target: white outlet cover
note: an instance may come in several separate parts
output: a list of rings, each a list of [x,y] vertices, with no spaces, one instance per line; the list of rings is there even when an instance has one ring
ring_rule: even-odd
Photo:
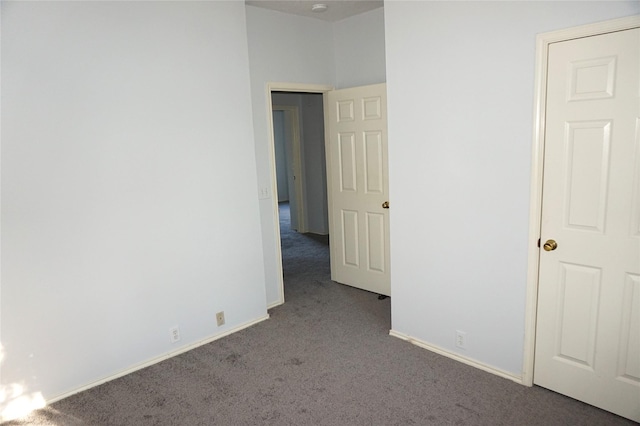
[[[216,321],[218,326],[221,326],[225,324],[225,318],[223,310],[222,312],[218,312],[216,315]]]
[[[463,349],[466,349],[466,332],[456,330],[455,343],[456,347]]]
[[[170,342],[173,343],[174,343],[180,340],[180,330],[178,326],[177,326],[170,328],[169,332],[170,338]]]
[[[259,192],[259,198],[261,199],[265,199],[269,198],[269,187],[267,186],[263,186],[265,187],[260,187]]]

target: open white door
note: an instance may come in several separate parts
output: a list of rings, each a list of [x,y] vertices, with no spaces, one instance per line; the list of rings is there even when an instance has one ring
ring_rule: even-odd
[[[640,71],[640,28],[555,43],[549,47],[541,238],[534,380],[537,384],[636,421],[640,421]]]
[[[327,130],[328,140],[327,155],[329,159],[328,176],[329,185],[331,272],[332,280],[383,295],[390,296],[389,251],[389,225],[386,94],[386,84],[373,85],[332,91],[328,93],[328,109]]]

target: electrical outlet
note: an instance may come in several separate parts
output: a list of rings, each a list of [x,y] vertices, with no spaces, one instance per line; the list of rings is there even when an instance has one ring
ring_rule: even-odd
[[[456,330],[455,341],[456,347],[463,349],[466,349],[466,332],[460,331],[461,330]]]
[[[269,187],[267,186],[263,186],[259,188],[259,199],[268,199],[269,197]]]
[[[175,343],[179,341],[180,339],[180,331],[178,326],[175,326],[169,329],[169,331],[170,339],[171,343]]]
[[[217,326],[221,326],[225,324],[225,320],[224,311],[220,311],[222,312],[218,312],[216,315]]]

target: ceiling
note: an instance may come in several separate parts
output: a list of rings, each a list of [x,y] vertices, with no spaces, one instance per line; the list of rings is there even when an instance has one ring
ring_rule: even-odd
[[[292,14],[334,22],[365,12],[382,7],[383,7],[383,0],[281,0],[245,0],[246,5],[255,6]],[[312,11],[312,6],[319,3],[327,5],[327,10],[321,13]]]

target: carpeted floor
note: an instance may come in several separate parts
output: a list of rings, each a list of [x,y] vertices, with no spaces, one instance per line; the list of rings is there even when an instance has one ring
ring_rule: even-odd
[[[627,425],[635,423],[539,387],[528,388],[427,351],[390,336],[390,300],[378,300],[377,295],[330,282],[327,237],[297,234],[288,230],[288,211],[285,204],[281,212],[286,304],[271,310],[270,320],[142,370],[60,401],[25,418],[5,425],[358,425]]]

